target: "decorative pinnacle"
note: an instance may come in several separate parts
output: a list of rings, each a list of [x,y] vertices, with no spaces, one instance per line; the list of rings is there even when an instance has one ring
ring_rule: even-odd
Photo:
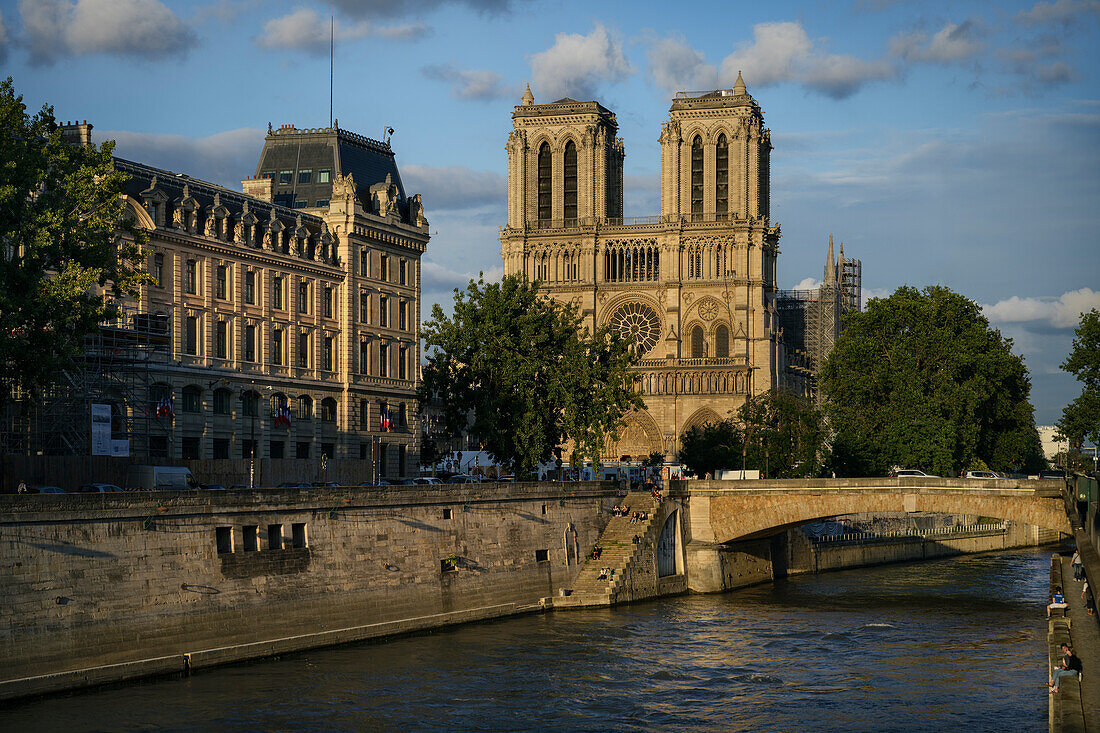
[[[529,83],[527,83],[525,91],[522,97],[522,104],[526,106],[527,105],[532,105],[534,102],[534,98],[532,93],[530,87]]]
[[[742,77],[741,70],[739,70],[738,75],[734,87],[734,91],[735,95],[743,95],[747,93],[746,85]]]

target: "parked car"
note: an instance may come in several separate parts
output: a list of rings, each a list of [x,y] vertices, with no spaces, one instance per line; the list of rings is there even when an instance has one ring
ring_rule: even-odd
[[[132,465],[127,468],[125,485],[127,489],[133,489],[159,491],[191,490],[200,488],[189,469],[185,467],[165,466]]]
[[[215,484],[204,484],[200,487],[205,490],[224,490],[227,488],[223,485]]]
[[[341,484],[334,482],[314,482],[310,485],[313,487],[339,487]]]
[[[229,487],[230,490],[240,490],[244,489],[246,490],[250,488],[248,485],[236,484]]]
[[[472,476],[461,474],[457,474],[450,477],[446,480],[446,483],[453,484],[462,484],[479,483],[478,479]]]
[[[415,484],[422,485],[442,485],[443,482],[438,478],[434,477],[422,476],[418,477],[414,480]]]
[[[890,472],[890,477],[922,477],[939,478],[936,476],[928,474],[918,469],[896,469]]]
[[[62,488],[55,486],[40,486],[36,487],[31,487],[28,493],[51,494],[62,494],[67,493]]]
[[[384,480],[380,480],[375,483],[368,483],[370,482],[360,484],[361,487],[369,487],[367,488],[375,487],[390,486],[390,482]]]
[[[1065,472],[1058,470],[1053,471],[1044,471],[1040,473],[1039,478],[1042,479],[1054,479],[1065,480]]]
[[[506,476],[501,476],[496,479],[497,482],[515,482],[515,477],[512,475],[504,475]]]
[[[283,482],[278,485],[278,488],[310,488],[310,485],[308,483],[298,482]]]
[[[114,484],[100,483],[94,483],[92,484],[82,485],[79,490],[80,492],[91,493],[116,493],[125,492],[122,488]]]
[[[967,471],[964,478],[971,479],[996,479],[1001,478],[998,474],[992,471],[984,470],[976,470],[974,471]]]

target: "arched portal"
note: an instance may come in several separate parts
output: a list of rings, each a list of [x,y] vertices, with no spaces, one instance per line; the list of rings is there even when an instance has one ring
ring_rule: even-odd
[[[656,551],[657,573],[659,578],[666,577],[683,573],[683,562],[679,539],[680,535],[679,526],[679,510],[674,510],[667,516],[658,541]]]

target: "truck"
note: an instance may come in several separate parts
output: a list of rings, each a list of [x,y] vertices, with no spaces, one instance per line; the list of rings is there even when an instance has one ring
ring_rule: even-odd
[[[132,465],[127,468],[125,486],[126,490],[167,491],[194,490],[200,487],[187,467]]]

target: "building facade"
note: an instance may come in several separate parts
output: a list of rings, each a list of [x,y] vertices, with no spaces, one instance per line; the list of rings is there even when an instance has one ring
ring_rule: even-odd
[[[405,196],[391,146],[335,127],[306,131],[287,126],[269,131],[255,176],[243,181],[243,192],[117,158],[115,166],[131,176],[127,189],[128,213],[148,232],[147,265],[151,280],[116,323],[104,324],[80,362],[51,396],[77,424],[69,439],[56,440],[65,427],[57,420],[28,424],[22,447],[28,451],[89,453],[87,422],[90,403],[111,405],[111,437],[128,455],[150,459],[261,458],[374,458],[382,476],[417,473],[418,436],[415,395],[419,376],[420,259],[430,237],[419,195]],[[66,130],[76,142],[90,139],[90,125],[87,130]]]
[[[513,129],[508,139],[508,223],[500,232],[504,272],[539,281],[549,297],[576,305],[591,330],[609,323],[631,341],[640,359],[637,368],[646,409],[629,414],[617,444],[609,446],[605,458],[644,457],[655,451],[676,453],[682,433],[693,426],[725,418],[749,397],[787,384],[786,355],[775,305],[779,226],[770,221],[770,131],[764,127],[763,113],[740,77],[732,90],[677,93],[661,133],[661,214],[628,220],[622,217],[624,151],[614,114],[596,102],[567,99],[536,105],[529,88],[513,115]]]

